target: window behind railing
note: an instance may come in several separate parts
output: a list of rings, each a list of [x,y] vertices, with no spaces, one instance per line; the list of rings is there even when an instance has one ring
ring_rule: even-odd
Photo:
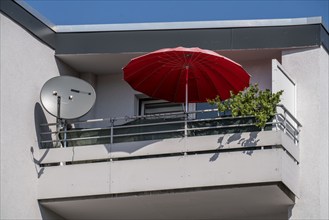
[[[150,115],[154,114],[173,113],[179,113],[177,112],[183,113],[184,111],[184,106],[180,103],[174,103],[163,100],[149,99],[139,99],[139,104],[140,114],[138,115]]]

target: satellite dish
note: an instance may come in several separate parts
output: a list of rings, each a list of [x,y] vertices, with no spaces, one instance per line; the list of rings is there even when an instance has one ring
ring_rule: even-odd
[[[49,79],[44,85],[41,90],[40,97],[41,102],[44,108],[52,115],[60,119],[71,119],[78,118],[88,113],[94,104],[96,99],[96,94],[94,88],[88,83],[81,79],[69,76],[60,76]]]

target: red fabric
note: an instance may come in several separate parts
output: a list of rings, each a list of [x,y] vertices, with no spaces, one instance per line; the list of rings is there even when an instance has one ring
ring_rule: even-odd
[[[249,86],[250,76],[240,65],[231,60],[212,51],[198,48],[190,48],[179,47],[175,48],[168,48],[155,51],[133,59],[123,68],[124,74],[124,78],[134,89],[154,98],[167,100],[173,102],[185,102],[186,68],[188,66],[188,102],[206,102],[206,99],[212,99],[219,95],[223,101],[230,97],[230,91],[236,93]]]

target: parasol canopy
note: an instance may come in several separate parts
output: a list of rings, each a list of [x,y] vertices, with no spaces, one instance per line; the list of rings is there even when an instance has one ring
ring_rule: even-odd
[[[124,78],[134,89],[154,98],[166,100],[172,102],[177,102],[181,103],[185,102],[187,111],[187,103],[204,102],[208,99],[212,99],[219,95],[222,101],[230,97],[230,91],[237,93],[245,88],[249,86],[250,76],[239,64],[213,51],[202,49],[196,47],[192,48],[176,47],[178,48],[170,48],[162,49],[134,58],[123,68],[124,74]]]

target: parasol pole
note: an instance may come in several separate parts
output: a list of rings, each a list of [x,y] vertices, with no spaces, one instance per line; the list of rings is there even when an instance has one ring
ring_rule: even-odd
[[[185,73],[186,78],[185,76],[185,114],[186,114],[185,118],[184,135],[186,138],[187,136],[187,126],[188,112],[189,108],[188,107],[188,77],[189,67],[187,64],[185,67],[186,72]]]
[[[188,79],[189,67],[187,64],[185,67],[186,72],[185,77],[186,75],[185,92],[185,112],[187,113],[189,109],[188,108]]]

